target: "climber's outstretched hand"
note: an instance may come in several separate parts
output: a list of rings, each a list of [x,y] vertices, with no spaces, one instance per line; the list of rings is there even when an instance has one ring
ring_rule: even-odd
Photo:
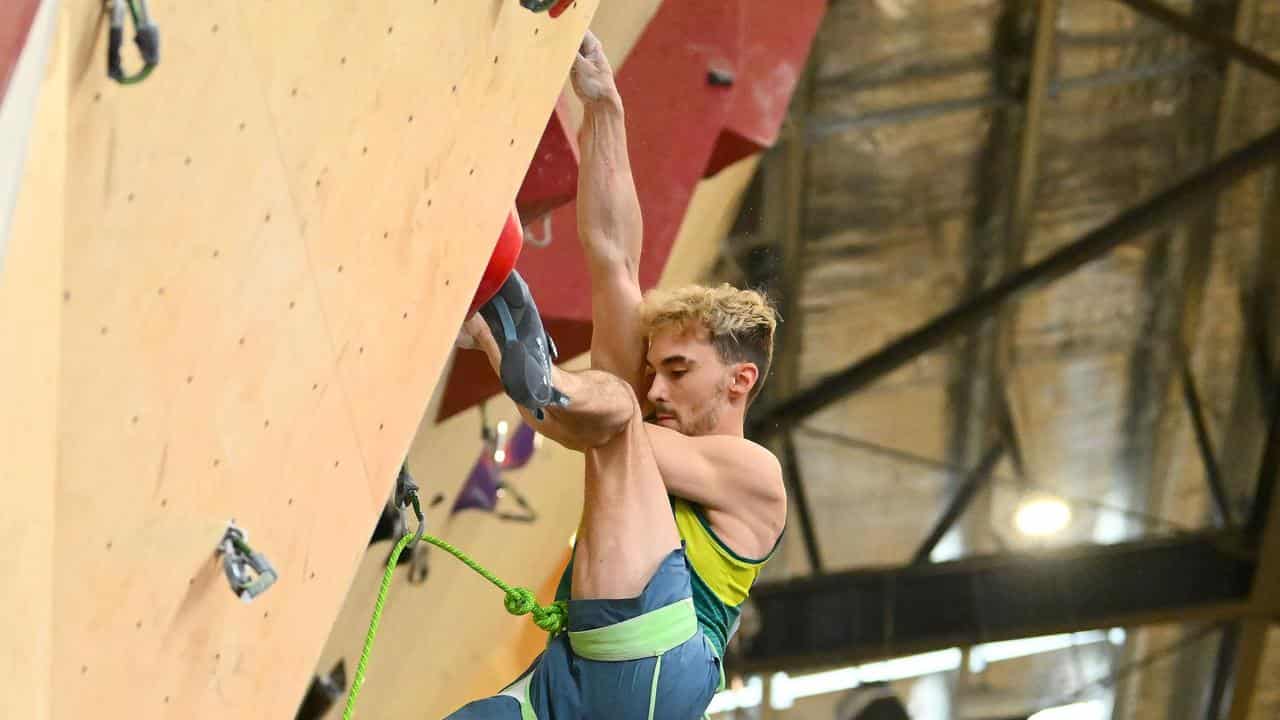
[[[615,101],[619,98],[613,71],[598,38],[588,30],[575,58],[571,73],[572,84],[577,96],[584,104],[589,106],[597,103]]]

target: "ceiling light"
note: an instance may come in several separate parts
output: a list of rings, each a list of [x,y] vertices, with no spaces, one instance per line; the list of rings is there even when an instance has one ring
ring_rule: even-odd
[[[506,420],[502,421],[499,421],[497,425],[497,433],[500,435],[504,435],[507,433],[509,426]]]
[[[953,647],[937,651],[811,674],[791,676],[781,672],[771,675],[768,701],[774,709],[790,708],[796,699],[849,690],[868,683],[892,682],[932,676],[956,670],[961,666],[962,650]],[[1123,636],[1122,628],[1018,639],[981,644],[971,647],[969,665],[971,672],[982,672],[989,663],[1038,655],[1043,653],[1114,640],[1118,631]],[[708,711],[712,715],[738,708],[753,708],[765,700],[760,688],[761,678],[756,675],[747,686],[723,690],[716,697]],[[1077,705],[1049,709],[1034,720],[1106,720],[1106,714],[1093,715],[1094,707],[1087,702]]]
[[[1028,536],[1041,537],[1055,534],[1063,530],[1071,521],[1071,511],[1067,504],[1059,498],[1048,496],[1043,496],[1025,500],[1018,508],[1015,514],[1015,524],[1021,533]]]
[[[763,680],[759,677],[752,677],[743,686],[732,689],[727,689],[716,694],[706,711],[708,715],[726,712],[743,708],[754,708],[762,705],[763,695]]]
[[[1105,720],[1109,714],[1106,703],[1101,700],[1094,700],[1085,702],[1076,703],[1044,709],[1031,715],[1027,720]]]
[[[1080,647],[1103,642],[1109,637],[1103,630],[1091,631],[1024,638],[1006,641],[998,641],[975,646],[971,650],[971,658],[980,656],[985,663],[996,662],[1027,657],[1074,647]]]

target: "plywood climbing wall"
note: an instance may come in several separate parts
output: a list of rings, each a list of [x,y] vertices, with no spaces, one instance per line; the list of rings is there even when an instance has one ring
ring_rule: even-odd
[[[54,519],[57,458],[56,417],[58,388],[60,292],[63,251],[63,188],[65,177],[66,38],[56,38],[48,61],[34,70],[45,80],[34,107],[38,130],[26,148],[29,160],[15,207],[7,262],[0,266],[0,408],[0,492],[0,544],[7,558],[4,578],[0,585],[0,718],[47,720],[50,716],[54,564]],[[55,19],[51,10],[45,20]]]
[[[580,0],[558,21],[528,13],[513,0],[331,3],[296,0],[150,3],[165,48],[161,67],[144,84],[120,88],[105,79],[100,2],[69,4],[70,76],[66,243],[60,381],[54,656],[55,717],[292,718],[461,321],[462,316],[596,3]],[[248,605],[231,594],[213,550],[232,518],[281,573],[277,585]]]

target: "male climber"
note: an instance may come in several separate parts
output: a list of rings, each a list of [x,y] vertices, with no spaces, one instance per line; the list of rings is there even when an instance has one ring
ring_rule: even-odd
[[[627,153],[622,102],[598,40],[588,32],[572,68],[572,85],[586,108],[580,133],[579,234],[589,267],[594,328],[590,371],[566,372],[546,362],[541,391],[512,393],[525,417],[540,433],[585,455],[584,504],[572,560],[556,597],[568,602],[567,632],[553,637],[531,668],[499,695],[470,703],[451,718],[682,720],[701,717],[724,678],[720,659],[737,626],[741,603],[781,537],[786,517],[786,498],[779,463],[769,451],[743,438],[744,413],[759,391],[771,362],[775,314],[758,292],[696,286],[642,296],[638,278],[643,226]],[[511,393],[513,328],[536,326],[532,354],[555,352],[545,340],[527,287],[515,272],[502,290],[505,308],[500,314],[490,308],[466,321],[459,345],[483,350]]]

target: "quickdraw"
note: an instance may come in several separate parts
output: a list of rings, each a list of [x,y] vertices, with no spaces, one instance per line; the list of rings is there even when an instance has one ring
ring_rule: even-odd
[[[274,584],[278,576],[274,568],[264,555],[253,550],[248,544],[245,532],[236,526],[233,521],[228,527],[219,545],[218,551],[223,557],[224,571],[233,592],[242,600],[247,603],[263,593]]]
[[[147,78],[159,63],[159,30],[151,21],[146,0],[108,0],[110,17],[108,53],[107,61],[109,77],[123,85],[139,83]],[[124,29],[126,4],[136,30],[135,41],[144,64],[138,72],[132,75],[126,75],[122,66],[121,51],[124,39]]]
[[[412,507],[418,526],[409,547],[410,550],[420,541],[425,533],[425,520],[418,494],[420,489],[410,474],[406,464],[402,464],[396,483],[394,502],[397,508],[407,508]]]

